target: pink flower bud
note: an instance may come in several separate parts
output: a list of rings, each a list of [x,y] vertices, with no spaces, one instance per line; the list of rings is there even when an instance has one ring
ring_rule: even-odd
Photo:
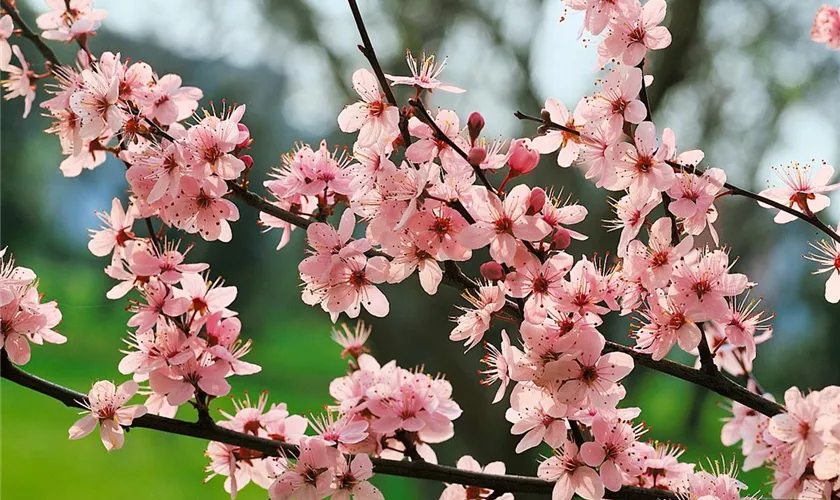
[[[478,167],[486,158],[486,148],[479,146],[473,146],[468,153],[468,160],[470,165]]]
[[[237,127],[240,133],[239,136],[239,142],[236,147],[239,148],[245,148],[249,146],[250,140],[250,132],[247,126],[241,123],[237,123]]]
[[[241,159],[245,165],[246,169],[250,169],[253,166],[254,162],[253,158],[249,155],[246,154],[239,157],[240,161]]]
[[[467,126],[470,138],[470,143],[474,144],[485,125],[485,121],[482,115],[478,112],[472,112],[468,119]]]
[[[533,149],[530,139],[524,138],[514,141],[511,147],[511,154],[508,160],[508,163],[512,171],[516,172],[517,175],[523,175],[529,173],[536,168],[540,159],[540,153]]]
[[[480,266],[480,271],[483,277],[489,280],[502,280],[505,278],[505,274],[504,270],[499,262],[490,261],[485,263]]]
[[[550,248],[553,250],[565,250],[570,245],[571,241],[571,236],[568,230],[562,228],[558,228],[555,234],[552,238]]]
[[[533,215],[541,211],[545,204],[546,200],[546,193],[542,188],[536,187],[531,190],[528,203],[527,215]]]

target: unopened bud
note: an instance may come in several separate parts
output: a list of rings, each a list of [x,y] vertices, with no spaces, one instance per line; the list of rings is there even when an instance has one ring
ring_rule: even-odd
[[[540,116],[543,121],[547,122],[551,121],[551,116],[549,111],[545,109],[544,108],[541,112]]]
[[[475,167],[480,166],[482,162],[486,159],[487,154],[485,148],[480,146],[474,146],[469,150],[468,155],[468,160],[470,164]]]
[[[565,250],[570,245],[571,241],[571,236],[568,230],[562,228],[558,228],[555,234],[552,238],[550,248],[553,250]]]
[[[533,215],[541,211],[545,204],[546,200],[546,193],[542,188],[536,187],[531,190],[528,202],[527,215]]]
[[[250,143],[250,132],[247,126],[241,123],[237,123],[237,127],[239,131],[239,135],[238,139],[239,141],[236,147],[239,148],[247,148]]]
[[[511,147],[511,154],[508,160],[508,163],[512,171],[516,172],[517,175],[523,175],[529,173],[536,168],[540,159],[540,153],[533,149],[530,139],[524,138],[515,141]]]
[[[245,169],[249,169],[253,166],[254,162],[254,161],[251,155],[246,155],[239,156],[239,158],[245,165]]]
[[[482,115],[478,112],[472,112],[468,119],[467,125],[468,131],[470,138],[470,144],[473,145],[478,138],[481,132],[485,125],[485,121]]]
[[[494,281],[502,280],[505,278],[505,274],[504,270],[499,262],[491,261],[485,263],[480,266],[480,271],[483,277],[486,279]]]

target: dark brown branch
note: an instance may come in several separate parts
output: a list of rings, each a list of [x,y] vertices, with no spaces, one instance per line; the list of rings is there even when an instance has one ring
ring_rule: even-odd
[[[362,45],[357,46],[368,61],[376,76],[388,102],[392,105],[399,108],[398,104],[388,81],[383,71],[379,62],[367,31],[356,0],[347,0],[353,15],[354,20],[362,40]],[[400,116],[399,126],[404,143],[406,147],[411,144],[411,138],[409,132],[407,119],[401,111]]]
[[[828,236],[836,242],[840,243],[840,235],[833,229],[822,221],[814,214],[809,215],[765,197],[761,195],[739,187],[729,183],[725,183],[723,187],[729,190],[730,194],[749,198],[787,213],[813,226]],[[537,122],[547,129],[560,130],[576,136],[580,136],[580,132],[561,125],[553,121],[535,117],[517,111],[514,114],[518,119]],[[666,161],[677,172],[685,172],[696,175],[701,175],[705,172],[701,169],[690,165],[682,165],[673,161]]]
[[[380,474],[468,485],[514,493],[535,493],[550,494],[555,484],[532,477],[478,473],[420,461],[412,462],[373,458],[374,471]],[[277,456],[281,451],[294,454],[297,448],[289,444],[237,432],[223,428],[211,422],[190,422],[148,414],[134,420],[130,428],[144,428],[211,441],[215,441],[258,451],[267,456]],[[84,408],[82,402],[86,401],[86,395],[72,390],[30,374],[13,365],[3,351],[0,355],[0,375],[17,384],[55,399],[69,407]],[[668,491],[625,487],[618,492],[609,494],[604,498],[649,500],[662,499],[676,500],[676,496]]]
[[[0,0],[0,5],[6,11],[20,31],[22,36],[30,40],[41,54],[45,60],[55,67],[60,66],[60,62],[53,51],[43,40],[43,39],[30,28],[21,17],[17,9],[7,0]]]
[[[771,417],[784,411],[782,406],[759,395],[734,382],[718,371],[711,372],[711,373],[665,359],[655,361],[647,354],[641,353],[630,347],[607,341],[604,352],[622,352],[631,356],[637,364],[679,378],[710,390],[729,399],[736,401],[765,415]]]
[[[460,156],[469,164],[471,165],[477,176],[482,183],[491,193],[498,194],[496,190],[488,180],[484,172],[477,166],[470,163],[468,154],[456,144],[440,128],[428,112],[421,100],[417,99],[410,99],[409,103],[419,115],[419,119],[430,127],[438,140],[442,141]]]

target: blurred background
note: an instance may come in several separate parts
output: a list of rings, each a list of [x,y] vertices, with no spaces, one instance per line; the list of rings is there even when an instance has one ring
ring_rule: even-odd
[[[657,78],[650,90],[656,125],[675,129],[680,149],[704,149],[708,165],[722,167],[733,183],[758,191],[774,180],[770,167],[796,160],[838,163],[840,55],[810,41],[808,34],[819,0],[758,2],[718,0],[672,0],[666,22],[674,36],[671,48],[654,53],[647,70]],[[349,75],[367,63],[355,48],[359,39],[346,4],[339,0],[95,0],[110,14],[91,46],[95,54],[107,50],[150,63],[160,75],[177,72],[187,85],[201,86],[207,100],[247,103],[246,122],[254,137],[252,187],[262,193],[261,179],[298,140],[351,146],[353,138],[337,131],[335,118],[343,105],[355,101]],[[61,176],[59,141],[40,132],[49,125],[36,111],[24,122],[20,100],[2,104],[2,246],[9,246],[20,264],[37,270],[46,299],[57,299],[65,318],[58,330],[68,337],[67,345],[36,347],[26,370],[84,392],[98,379],[122,379],[116,370],[128,317],[124,301],[110,302],[104,296],[112,282],[101,272],[106,263],[86,251],[87,229],[100,225],[92,212],[108,208],[114,195],[125,199],[124,168],[113,160],[72,180]],[[405,74],[404,50],[433,52],[450,59],[443,79],[469,90],[464,95],[436,94],[433,104],[456,109],[463,120],[474,109],[485,114],[488,136],[518,137],[535,133],[532,124],[518,122],[511,114],[518,109],[537,116],[545,98],[558,97],[571,108],[595,86],[596,42],[578,39],[583,17],[565,10],[561,0],[427,0],[423,2],[361,0],[361,8],[381,62],[387,73]],[[142,430],[131,431],[124,449],[108,454],[96,437],[68,442],[67,429],[77,417],[72,409],[2,381],[2,498],[12,499],[61,497],[67,500],[97,498],[226,499],[219,477],[204,486],[205,442]],[[248,360],[264,366],[260,375],[232,378],[236,397],[269,388],[271,402],[287,402],[291,412],[309,414],[330,403],[327,384],[347,368],[329,337],[329,317],[300,302],[296,267],[304,252],[301,231],[283,251],[274,251],[280,233],[260,234],[255,210],[243,205],[232,244],[198,242],[190,259],[211,264],[212,272],[240,290],[233,308],[241,314],[244,336],[254,339],[255,347]],[[773,225],[771,213],[744,199],[719,200],[721,239],[741,258],[737,270],[750,274],[766,307],[777,314],[774,338],[760,346],[755,370],[762,384],[779,398],[790,385],[816,389],[840,382],[840,313],[823,299],[824,277],[809,276],[814,266],[800,257],[817,234],[805,224]],[[464,412],[453,439],[435,447],[442,464],[469,453],[483,463],[504,459],[511,473],[534,475],[538,453],[513,454],[517,440],[504,418],[505,403],[490,406],[494,391],[478,386],[480,348],[463,355],[463,347],[448,340],[454,304],[464,304],[456,292],[443,286],[436,297],[426,296],[415,279],[385,289],[392,313],[374,324],[371,349],[382,363],[394,358],[404,367],[423,365],[428,373],[445,373]],[[684,443],[686,461],[742,458],[738,449],[722,447],[719,437],[724,400],[702,389],[639,367],[627,381],[627,405],[641,405],[651,438]],[[601,230],[601,220],[611,218],[605,192],[591,186],[577,169],[561,169],[549,157],[526,183],[561,187],[590,210],[580,230],[592,237],[569,248],[576,256],[603,253],[616,246],[617,234]],[[443,485],[385,477],[374,478],[388,499],[436,499]],[[628,319],[611,317],[601,331],[613,340],[627,342]],[[766,492],[767,471],[742,473],[751,493]],[[47,10],[42,0],[17,1],[32,26],[35,14]],[[265,498],[265,492],[251,484],[238,498]],[[41,60],[28,43],[19,43],[38,71]],[[64,61],[72,60],[73,48],[52,44]],[[840,217],[840,202],[825,213],[832,224]],[[500,330],[494,328],[488,338],[497,343]],[[691,363],[693,359],[674,353],[674,359]],[[225,398],[215,408],[232,409]],[[178,416],[193,419],[187,407]]]

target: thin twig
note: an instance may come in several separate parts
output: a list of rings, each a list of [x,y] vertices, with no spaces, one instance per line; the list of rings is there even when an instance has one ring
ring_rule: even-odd
[[[366,28],[356,0],[348,0],[349,6],[353,14],[354,20],[362,40],[362,45],[358,45],[359,49],[368,61],[376,76],[388,102],[395,107],[399,108],[398,104],[388,81],[381,67]],[[411,143],[411,137],[408,128],[408,123],[406,118],[402,112],[400,114],[399,126],[405,147],[408,147]]]
[[[514,493],[535,493],[550,494],[555,484],[532,477],[480,473],[420,461],[412,462],[372,458],[375,473],[381,474],[468,485]],[[131,428],[145,428],[173,434],[220,442],[261,452],[265,456],[277,456],[282,451],[293,454],[297,451],[296,447],[290,444],[225,429],[212,422],[190,422],[148,414],[133,420]],[[55,399],[70,407],[84,409],[83,403],[88,399],[85,395],[28,373],[12,364],[3,350],[0,354],[0,375],[17,384]],[[677,500],[673,493],[660,490],[624,487],[618,492],[610,494],[604,498],[649,500],[662,499]]]

